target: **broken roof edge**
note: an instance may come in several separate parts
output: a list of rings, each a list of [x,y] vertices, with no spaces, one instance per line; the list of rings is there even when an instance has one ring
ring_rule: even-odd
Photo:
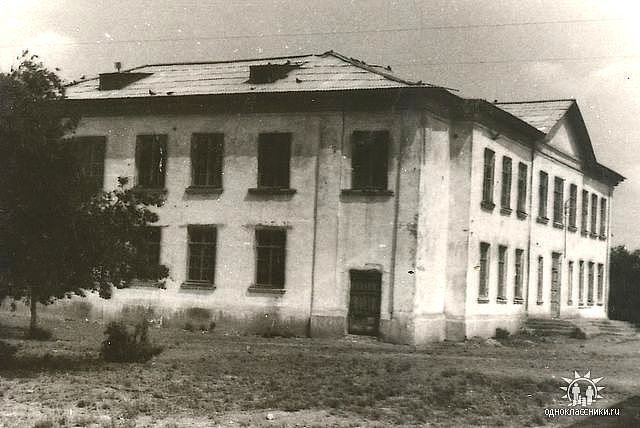
[[[498,101],[491,103],[495,105],[512,104],[532,104],[537,103],[560,102],[572,102],[577,103],[576,99],[572,98],[568,98],[564,99],[542,99],[534,100],[512,101]]]

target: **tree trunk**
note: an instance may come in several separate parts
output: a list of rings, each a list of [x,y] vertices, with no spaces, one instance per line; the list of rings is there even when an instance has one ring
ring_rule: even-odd
[[[35,295],[34,294],[34,290],[33,286],[31,287],[30,288],[30,330],[33,331],[37,326],[37,299]]]

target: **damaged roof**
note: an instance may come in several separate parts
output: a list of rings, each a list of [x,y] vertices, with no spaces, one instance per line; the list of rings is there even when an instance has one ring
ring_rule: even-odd
[[[517,102],[501,102],[495,103],[498,107],[506,111],[515,116],[546,134],[550,131],[553,127],[567,112],[576,101],[572,99],[566,99],[562,100],[550,100]]]
[[[278,92],[326,91],[341,90],[416,87],[436,87],[434,85],[406,80],[392,74],[390,67],[377,66],[330,51],[326,53],[307,55],[245,60],[187,63],[156,64],[137,67],[118,73],[107,73],[98,78],[76,81],[67,86],[66,97],[71,100],[178,96]],[[287,72],[276,80],[264,83],[256,82],[249,79],[252,67],[270,65],[276,67],[287,67]],[[105,76],[113,77],[115,74],[123,77],[126,82],[122,87],[113,89],[111,85],[101,87],[101,81]]]

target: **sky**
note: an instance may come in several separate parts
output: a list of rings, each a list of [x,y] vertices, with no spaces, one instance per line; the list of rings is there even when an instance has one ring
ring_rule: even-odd
[[[68,81],[114,70],[114,61],[121,61],[124,68],[152,63],[221,60],[316,53],[332,50],[376,64],[391,66],[397,75],[458,89],[461,96],[503,101],[575,98],[585,119],[598,161],[628,178],[614,192],[612,225],[613,243],[640,249],[640,230],[636,217],[640,212],[640,145],[640,128],[636,125],[640,116],[640,2],[633,0],[222,0],[0,0],[0,71],[7,71],[24,48],[38,55],[50,69],[60,68],[59,74]]]

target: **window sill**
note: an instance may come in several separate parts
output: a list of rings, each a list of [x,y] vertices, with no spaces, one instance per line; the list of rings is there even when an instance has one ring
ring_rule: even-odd
[[[481,208],[486,211],[491,212],[493,211],[495,207],[495,203],[488,201],[482,201],[481,204]]]
[[[513,303],[516,304],[522,305],[524,302],[525,301],[521,298],[514,298],[514,299]]]
[[[545,302],[541,301],[536,301],[537,306],[538,305],[541,305]]]
[[[599,238],[600,240],[605,241],[607,239],[606,235],[600,235]]]
[[[588,236],[588,232],[586,230],[582,230],[581,232],[581,236],[586,237]]]
[[[507,299],[503,297],[498,297],[496,301],[499,304],[505,304],[507,303]]]
[[[588,301],[587,304],[587,306],[592,306],[595,304],[591,301]]]
[[[203,186],[190,186],[185,189],[185,193],[195,195],[216,195],[222,193],[223,189],[221,187]]]
[[[283,288],[274,288],[266,286],[262,286],[252,285],[248,288],[249,293],[264,294],[269,294],[282,295],[287,291]]]
[[[553,223],[553,227],[559,229],[564,229],[564,225],[563,223],[554,221]]]
[[[549,220],[547,217],[540,217],[540,216],[536,218],[536,222],[542,224],[548,224]]]
[[[516,213],[517,214],[517,218],[521,220],[525,220],[528,216],[528,214],[526,212],[518,210]]]
[[[180,287],[180,289],[189,290],[199,290],[212,291],[216,289],[215,285],[213,283],[205,282],[187,281],[183,283],[182,283]]]
[[[599,302],[601,303],[597,303],[597,306],[603,306],[603,303]]]
[[[342,195],[348,195],[361,196],[359,195],[368,196],[393,196],[394,192],[392,190],[382,189],[342,189],[341,192]]]
[[[567,229],[568,231],[573,233],[577,232],[577,228],[574,226],[568,226]]]
[[[163,283],[162,281],[144,280],[136,279],[132,279],[129,283],[129,287],[132,288],[155,289],[164,289]]]
[[[489,303],[489,298],[487,297],[479,297],[477,300],[478,303],[484,304]]]
[[[510,216],[512,214],[513,210],[511,208],[503,207],[500,209],[500,213],[501,215]]]
[[[290,195],[294,194],[298,191],[292,188],[276,187],[259,187],[255,188],[249,188],[248,191],[249,194],[260,195]]]
[[[599,236],[595,233],[591,233],[590,235],[589,233],[589,237],[593,239],[597,239],[598,237]]]
[[[155,188],[140,186],[135,186],[132,190],[136,193],[152,194],[159,195],[164,195],[168,192],[166,188]]]

